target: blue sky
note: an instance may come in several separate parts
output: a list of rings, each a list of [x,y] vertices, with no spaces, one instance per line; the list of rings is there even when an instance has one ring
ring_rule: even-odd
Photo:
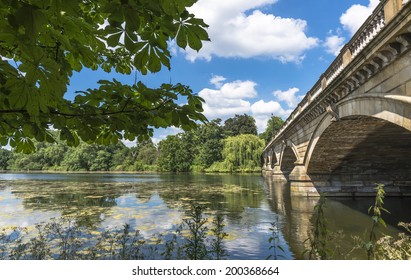
[[[149,86],[155,87],[165,82],[182,83],[188,85],[207,101],[204,107],[206,116],[210,119],[219,118],[226,119],[235,115],[245,113],[255,117],[259,132],[263,131],[271,114],[279,116],[285,119],[334,59],[340,49],[351,37],[362,23],[371,13],[380,0],[314,0],[308,1],[292,0],[199,0],[190,10],[210,25],[208,31],[211,41],[204,44],[203,49],[198,53],[190,49],[184,50],[178,49],[174,43],[169,44],[173,55],[171,66],[171,71],[165,70],[154,75],[143,76],[139,74],[137,78]],[[114,73],[107,74],[99,71],[83,71],[74,75],[68,90],[68,95],[77,90],[95,87],[98,80],[115,78],[127,83],[134,83],[134,75],[124,76]],[[156,130],[154,137],[155,142],[180,131],[176,128]]]

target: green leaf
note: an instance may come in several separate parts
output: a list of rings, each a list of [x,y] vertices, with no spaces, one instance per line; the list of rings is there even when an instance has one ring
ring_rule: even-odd
[[[6,146],[8,144],[9,140],[6,136],[1,136],[0,139],[0,145],[2,146]]]
[[[146,74],[147,73],[146,66],[148,62],[149,58],[149,48],[147,44],[144,44],[144,47],[135,55],[134,62],[134,66],[144,74]],[[137,46],[137,47],[141,46],[142,43],[138,43]]]
[[[79,72],[81,71],[83,67],[81,63],[78,59],[79,58],[75,57],[73,53],[68,53],[66,57],[66,58],[70,65],[75,71]]]
[[[118,33],[113,34],[108,37],[106,41],[108,45],[108,46],[112,47],[116,47],[119,43],[120,38],[123,33],[122,32],[118,32]]]
[[[124,33],[124,37],[125,45],[126,49],[130,51],[130,53],[131,51],[132,53],[135,48],[135,43],[130,37],[129,33]]]
[[[60,137],[61,140],[65,140],[66,141],[68,145],[73,146],[78,146],[79,144],[79,140],[78,136],[67,128],[66,127],[61,130]]]
[[[171,68],[170,59],[171,58],[163,53],[164,52],[158,51],[158,55],[161,63],[162,64],[168,68],[170,70]]]
[[[202,42],[198,35],[191,30],[189,29],[187,29],[187,32],[188,44],[190,47],[191,48],[197,51],[199,51],[202,47]]]
[[[193,25],[191,27],[192,33],[200,39],[203,40],[208,41],[211,39],[209,39],[207,31],[201,27]]]
[[[31,40],[35,39],[38,33],[42,30],[44,25],[47,23],[47,19],[43,13],[43,11],[39,9],[35,6],[27,5],[29,4],[25,4],[16,11],[16,20],[19,25],[24,27],[27,38],[30,38]]]
[[[386,222],[380,217],[379,216],[378,221],[379,223],[385,227],[387,227]]]
[[[159,72],[161,69],[161,62],[159,58],[155,56],[152,56],[150,59],[148,66],[148,69],[153,73]]]
[[[184,26],[180,26],[179,33],[178,31],[177,38],[177,45],[182,48],[185,49],[187,46],[187,34]]]
[[[2,30],[0,33],[0,41],[1,41],[8,44],[14,44],[17,39],[16,33],[14,31],[10,30]]]
[[[131,33],[134,32],[138,31],[140,27],[140,17],[136,15],[134,11],[130,9],[126,9],[128,10],[123,10],[123,11],[125,18],[126,25],[125,26],[127,31]]]
[[[4,87],[13,93],[8,96],[9,104],[10,102],[10,107],[14,109],[21,109],[25,107],[27,103],[28,94],[30,94],[30,92],[24,80],[15,78],[12,78],[8,80],[7,81]]]
[[[55,143],[56,141],[53,136],[53,135],[50,134],[50,132],[48,132],[44,135],[46,136],[45,139],[48,143]]]
[[[28,137],[34,137],[34,130],[31,124],[24,124],[23,127],[23,134]]]

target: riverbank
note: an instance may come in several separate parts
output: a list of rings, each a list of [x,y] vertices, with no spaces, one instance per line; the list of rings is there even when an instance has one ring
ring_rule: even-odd
[[[261,174],[261,169],[256,170],[252,170],[236,171],[232,172],[227,170],[218,171],[220,170],[212,171],[200,171],[178,172],[154,171],[126,171],[120,170],[112,171],[114,170],[106,171],[74,171],[52,170],[0,170],[0,174],[13,173],[19,173],[23,174],[28,173],[28,174],[32,173],[47,174],[217,174],[215,175],[222,174]]]

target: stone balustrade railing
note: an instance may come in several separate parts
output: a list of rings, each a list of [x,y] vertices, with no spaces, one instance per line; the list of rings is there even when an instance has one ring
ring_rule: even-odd
[[[377,8],[374,12],[367,20],[358,31],[352,39],[351,43],[349,48],[353,58],[358,55],[359,52],[372,40],[385,25],[385,20],[383,7],[380,3],[379,8]]]
[[[387,2],[391,5],[401,0],[381,0],[378,6],[354,35],[350,41],[344,46],[340,53],[320,78],[311,90],[307,92],[304,98],[286,120],[281,128],[273,138],[270,143],[268,143],[267,147],[290,126],[294,119],[298,117],[321,93],[343,70],[351,61],[353,59],[364,49],[381,30],[385,25],[386,20],[385,11]],[[402,0],[402,5],[410,1],[408,0]]]

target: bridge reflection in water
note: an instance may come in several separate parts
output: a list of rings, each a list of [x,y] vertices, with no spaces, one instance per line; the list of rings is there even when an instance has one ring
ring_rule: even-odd
[[[296,259],[305,259],[304,253],[308,248],[306,241],[308,237],[308,233],[311,228],[315,205],[319,202],[319,197],[309,197],[295,196],[290,193],[289,183],[283,180],[276,180],[271,177],[266,177],[264,182],[270,207],[272,211],[277,213],[282,217],[280,226],[282,235],[288,244]],[[327,220],[327,226],[330,233],[343,233],[336,239],[330,241],[331,247],[340,246],[342,252],[349,252],[353,247],[354,241],[352,236],[357,236],[365,240],[369,237],[368,233],[372,225],[371,217],[367,214],[368,209],[374,202],[374,198],[370,197],[331,197],[327,199],[325,207],[325,216]],[[397,225],[399,221],[411,222],[411,197],[406,197],[402,198],[398,197],[389,197],[385,199],[385,207],[392,213],[383,216],[388,225],[387,228],[381,228],[382,232],[395,237],[400,231]],[[350,258],[367,259],[365,251],[358,250],[350,256]]]

